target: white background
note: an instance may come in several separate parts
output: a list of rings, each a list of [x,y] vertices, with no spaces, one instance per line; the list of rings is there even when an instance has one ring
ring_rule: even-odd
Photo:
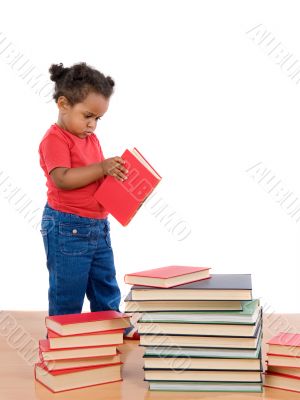
[[[121,154],[126,147],[137,147],[164,178],[155,193],[192,232],[182,241],[145,205],[125,229],[111,217],[111,233],[119,283],[124,296],[130,288],[123,284],[124,273],[168,265],[212,266],[212,273],[252,273],[254,296],[260,297],[270,312],[299,312],[300,223],[285,210],[258,180],[252,167],[256,164],[264,165],[286,190],[300,196],[299,118],[300,86],[276,63],[280,58],[272,57],[248,32],[260,24],[290,53],[300,58],[299,3],[290,1],[84,1],[52,2],[29,1],[25,2],[10,1],[1,9],[0,30],[15,49],[31,62],[48,83],[48,67],[53,63],[63,62],[66,67],[82,60],[114,78],[117,85],[108,112],[98,125],[97,134],[107,157]],[[0,48],[1,117],[0,168],[1,245],[0,260],[0,309],[47,310],[48,281],[43,244],[39,230],[28,221],[9,197],[16,188],[31,201],[31,210],[37,209],[40,217],[46,200],[45,178],[40,168],[37,149],[42,136],[58,116],[55,102],[45,102],[45,92],[39,95],[9,64],[12,57],[2,44]]]

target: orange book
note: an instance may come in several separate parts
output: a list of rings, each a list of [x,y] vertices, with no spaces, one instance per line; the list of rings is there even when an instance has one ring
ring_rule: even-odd
[[[168,288],[191,282],[209,278],[211,273],[209,273],[210,267],[203,267],[181,266],[165,266],[167,267],[162,267],[138,272],[134,273],[126,274],[124,278],[125,283],[133,285],[138,285],[155,287]]]
[[[132,150],[126,149],[121,157],[125,162],[125,166],[128,171],[127,179],[122,182],[111,176],[107,176],[94,194],[95,199],[116,219],[125,227],[130,221],[147,198],[158,184],[162,178],[136,148]]]

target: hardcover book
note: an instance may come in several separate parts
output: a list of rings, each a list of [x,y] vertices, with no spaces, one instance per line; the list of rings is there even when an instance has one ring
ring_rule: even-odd
[[[212,274],[210,279],[206,279],[173,287],[168,289],[162,288],[154,288],[147,286],[133,286],[131,292],[132,296],[132,300],[252,300],[252,291],[251,274]]]
[[[189,323],[179,322],[175,323],[171,322],[137,322],[138,332],[141,334],[157,334],[164,335],[168,334],[172,335],[183,335],[224,336],[251,337],[255,335],[261,324],[261,314],[257,318],[256,322],[249,324],[237,324],[203,323],[197,322]]]
[[[138,285],[155,287],[168,288],[191,282],[199,280],[206,279],[210,277],[209,271],[210,267],[203,267],[181,266],[165,266],[167,267],[162,267],[138,272],[134,273],[126,274],[124,278],[125,283],[133,285]]]
[[[260,383],[242,382],[236,383],[238,382],[192,382],[194,381],[188,382],[180,381],[176,382],[168,381],[149,381],[149,386],[150,390],[155,391],[165,391],[176,392],[180,391],[193,392],[262,392],[262,386]]]
[[[45,320],[46,327],[62,336],[104,331],[116,329],[122,329],[130,326],[129,316],[120,312],[107,310],[109,311],[90,312],[75,314],[71,314],[52,316],[47,316]]]
[[[123,329],[117,330],[106,331],[87,333],[74,335],[62,336],[48,329],[48,336],[49,344],[51,349],[64,349],[78,347],[105,346],[104,345],[116,346],[123,343],[123,335],[124,331]]]
[[[37,363],[35,366],[35,379],[41,383],[54,393],[96,385],[112,382],[121,381],[121,374],[120,367],[122,363],[112,365],[88,367],[73,369],[68,369],[56,371],[48,371],[46,367],[41,363]]]
[[[180,311],[166,312],[168,311],[154,312],[144,312],[139,319],[139,322],[160,322],[189,323],[193,323],[232,324],[254,324],[256,321],[262,309],[259,304],[259,299],[253,299],[255,300],[242,302],[243,311],[185,311],[187,312]]]
[[[94,195],[95,199],[116,219],[125,227],[131,220],[147,198],[159,183],[162,178],[136,148],[132,150],[126,149],[121,157],[125,162],[124,166],[128,169],[127,179],[123,181],[118,180],[112,176],[106,176]]]
[[[109,345],[101,346],[97,346],[83,347],[52,349],[50,348],[50,344],[48,339],[44,339],[39,341],[39,351],[40,357],[42,361],[61,360],[74,359],[88,357],[113,356],[117,354],[117,350],[116,346],[107,346]]]

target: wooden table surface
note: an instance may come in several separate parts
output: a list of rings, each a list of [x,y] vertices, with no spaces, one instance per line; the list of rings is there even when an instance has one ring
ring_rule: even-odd
[[[188,400],[195,399],[225,399],[251,400],[257,399],[280,400],[300,400],[300,394],[276,389],[264,388],[264,393],[235,393],[175,392],[156,392],[148,390],[148,384],[143,379],[143,348],[135,341],[126,341],[121,348],[123,354],[121,359],[124,363],[122,373],[124,382],[119,382],[53,394],[42,385],[34,380],[33,366],[37,358],[37,352],[38,340],[45,337],[44,319],[47,312],[0,311],[0,400],[31,400],[35,399],[44,400],[48,399],[63,400],[75,400],[79,399],[94,400],[143,400],[184,399]],[[264,319],[264,342],[274,335],[281,331],[300,332],[300,314],[265,314]]]

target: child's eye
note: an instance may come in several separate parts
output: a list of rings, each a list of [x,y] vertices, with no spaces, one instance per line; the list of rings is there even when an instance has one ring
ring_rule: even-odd
[[[92,115],[85,115],[85,119],[86,117],[87,119],[92,117]],[[97,117],[96,119],[97,121],[101,119],[101,117]]]

